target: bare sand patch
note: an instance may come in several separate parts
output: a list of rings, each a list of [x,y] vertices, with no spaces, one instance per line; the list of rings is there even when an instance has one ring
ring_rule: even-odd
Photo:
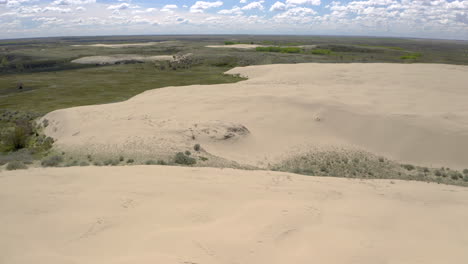
[[[114,44],[101,44],[103,43],[84,45],[72,45],[70,46],[79,47],[95,47],[114,48],[119,48],[136,47],[140,47],[151,46],[165,43],[172,42],[174,41],[164,41],[162,42],[150,42],[138,43],[134,43]]]
[[[136,61],[140,62],[151,61],[170,61],[175,58],[171,55],[146,56],[134,54],[115,54],[117,55],[101,56],[88,56],[73,60],[72,63],[87,64],[114,64],[123,62],[128,61]]]
[[[246,49],[255,49],[257,47],[261,47],[264,45],[248,44],[235,44],[231,45],[209,45],[205,47],[214,48],[229,48]]]
[[[238,163],[264,167],[295,154],[318,148],[352,148],[361,149],[399,161],[429,166],[448,166],[461,169],[466,168],[468,161],[468,92],[468,66],[429,64],[309,64],[251,66],[232,69],[227,73],[248,76],[248,80],[232,84],[180,86],[148,91],[121,103],[70,108],[52,112],[45,116],[51,123],[44,131],[57,140],[56,146],[67,151],[79,151],[86,154],[107,153],[117,155],[154,157],[173,156],[175,152],[190,149],[198,143],[209,153]],[[226,132],[240,126],[244,127],[250,132],[224,138]],[[213,137],[209,136],[215,129],[219,135]]]
[[[224,169],[157,166],[128,166],[124,167],[87,167],[40,169],[0,173],[0,234],[1,262],[10,264],[43,263],[53,264],[74,263],[163,263],[167,264],[194,263],[216,264],[223,263],[308,263],[342,264],[409,263],[439,264],[443,263],[460,264],[468,262],[466,218],[468,220],[468,188],[414,182],[379,180],[356,180],[300,176],[286,173]]]

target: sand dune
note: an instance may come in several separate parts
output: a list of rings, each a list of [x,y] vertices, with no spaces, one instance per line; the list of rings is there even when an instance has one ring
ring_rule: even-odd
[[[161,42],[150,42],[138,43],[134,43],[114,44],[101,44],[103,43],[84,45],[72,45],[70,46],[81,47],[95,47],[114,48],[121,48],[134,47],[138,47],[151,46],[160,44],[165,43],[172,42],[174,41],[163,41]]]
[[[77,263],[143,263],[199,263],[212,264],[233,263],[303,263],[346,264],[405,263],[438,264],[443,263],[460,264],[468,262],[468,230],[465,223],[468,218],[468,189],[460,187],[414,182],[379,180],[356,180],[300,176],[286,173],[224,169],[147,166],[101,167],[38,169],[0,173],[0,263],[17,264],[44,263],[52,264]]]
[[[172,55],[164,55],[150,56],[146,56],[134,54],[115,54],[117,55],[101,56],[90,56],[84,57],[71,61],[72,63],[87,64],[115,64],[120,62],[131,61],[137,61],[141,62],[150,61],[158,61],[165,60],[170,61],[174,59]]]
[[[116,155],[156,157],[172,155],[177,151],[189,149],[198,142],[208,153],[238,162],[262,167],[285,158],[292,154],[319,148],[354,148],[369,151],[399,161],[429,166],[450,166],[456,168],[465,168],[468,164],[468,92],[468,66],[424,64],[311,64],[253,66],[233,69],[227,73],[249,76],[248,80],[233,84],[199,85],[158,89],[145,92],[125,102],[103,105],[79,107],[55,111],[45,116],[51,122],[44,132],[57,139],[56,146],[62,149],[84,153],[107,153]],[[226,135],[244,126],[249,133]]]

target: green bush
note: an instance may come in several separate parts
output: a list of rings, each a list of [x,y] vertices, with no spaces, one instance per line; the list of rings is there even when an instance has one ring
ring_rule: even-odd
[[[463,174],[468,175],[468,169],[464,169],[463,172]]]
[[[136,162],[133,160],[135,159],[128,159],[127,162],[128,164]]]
[[[332,51],[328,49],[315,49],[311,50],[311,53],[315,55],[328,55],[332,53]]]
[[[174,161],[175,163],[183,165],[191,165],[196,164],[196,160],[193,158],[188,156],[182,152],[177,152],[179,153],[176,153]]]
[[[272,46],[268,47],[258,47],[257,46],[256,51],[263,52],[272,52],[289,53],[299,53],[303,50],[301,48],[293,47],[283,47],[285,48],[279,47]]]
[[[415,169],[415,167],[413,165],[409,164],[402,164],[401,166],[407,170],[410,171]]]
[[[55,155],[53,156],[48,157],[43,160],[42,159],[41,165],[45,167],[53,167],[57,166],[64,161],[62,156]]]
[[[79,166],[89,166],[89,163],[85,161],[84,161],[80,163]]]
[[[194,150],[198,152],[198,150],[199,152],[201,148],[200,144],[195,144],[194,146]]]
[[[225,41],[224,44],[226,45],[230,45],[239,44],[239,42],[227,41]]]
[[[163,160],[158,160],[157,163],[159,165],[167,165],[167,163]]]
[[[25,148],[27,145],[29,137],[30,137],[31,129],[28,125],[20,124],[22,125],[16,125],[13,130],[9,132],[6,136],[5,144],[8,149],[14,151]]]
[[[420,53],[411,53],[400,57],[400,59],[407,60],[415,60],[421,57],[423,55]]]
[[[157,163],[157,162],[153,160],[149,160],[144,163],[147,165],[156,165]]]
[[[457,180],[463,178],[463,176],[460,172],[456,171],[451,171],[450,170],[449,175],[452,178],[450,179]]]
[[[27,167],[23,162],[17,161],[12,161],[8,163],[6,167],[7,170],[12,170],[27,169]]]

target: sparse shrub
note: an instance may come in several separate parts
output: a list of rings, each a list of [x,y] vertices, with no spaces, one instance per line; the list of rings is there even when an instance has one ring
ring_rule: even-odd
[[[133,160],[135,159],[128,159],[127,162],[129,164],[136,162]]]
[[[152,160],[148,160],[144,163],[147,165],[155,165],[158,163],[156,161]]]
[[[424,173],[429,173],[430,170],[428,169],[430,168],[424,167],[422,169]]]
[[[258,47],[257,46],[256,51],[263,52],[272,52],[289,53],[299,53],[303,50],[301,48],[295,47],[279,47],[272,46],[268,47]]]
[[[196,160],[194,158],[190,157],[182,152],[177,152],[179,153],[176,153],[174,162],[178,164],[185,165],[191,165],[196,164]]]
[[[191,154],[191,152],[187,150],[186,152],[185,150],[185,155],[190,156]]]
[[[49,124],[49,120],[48,119],[44,119],[42,122],[43,127],[46,128]]]
[[[120,156],[119,159],[120,162],[124,161],[124,157],[122,156]]]
[[[463,174],[468,175],[468,169],[464,169],[463,172]]]
[[[380,157],[378,158],[379,162],[383,162],[386,160],[382,157]]]
[[[157,163],[159,165],[167,165],[167,163],[163,160],[158,160]]]
[[[12,170],[27,169],[27,167],[23,162],[17,161],[12,161],[8,163],[6,167],[7,170]]]
[[[42,159],[41,165],[45,167],[53,167],[57,166],[64,161],[62,156],[55,155],[53,156],[48,157],[43,160]]]
[[[201,148],[200,144],[195,144],[194,146],[194,150],[198,152],[198,150],[199,152]]]
[[[89,163],[85,161],[81,161],[83,162],[80,162],[79,166],[89,166]]]
[[[465,182],[468,182],[468,175],[465,175],[463,179]]]
[[[463,176],[460,172],[456,171],[451,171],[449,174],[451,178],[451,179],[456,180],[463,178]]]
[[[311,52],[312,54],[317,55],[328,55],[332,53],[332,51],[328,49],[313,49]]]
[[[67,167],[76,166],[79,164],[78,161],[74,160],[72,161],[71,161],[64,165]]]
[[[92,157],[89,153],[87,156],[87,159],[90,161],[92,161]]]
[[[111,159],[107,159],[109,160],[104,161],[104,165],[109,166],[115,166],[119,164],[119,161],[117,160]]]
[[[201,156],[198,158],[203,161],[207,161],[208,159],[208,158]]]
[[[21,122],[16,125],[12,131],[8,134],[6,136],[5,144],[9,150],[13,150],[14,151],[25,148],[27,146],[28,140],[32,131],[32,129],[29,123],[27,122],[28,123]]]
[[[413,165],[409,164],[402,164],[401,166],[407,170],[410,171],[414,170],[415,168]]]
[[[436,170],[434,174],[437,176],[440,176],[438,177],[442,176],[442,172],[440,170]]]
[[[97,161],[96,161],[92,164],[95,166],[102,166],[102,163]]]

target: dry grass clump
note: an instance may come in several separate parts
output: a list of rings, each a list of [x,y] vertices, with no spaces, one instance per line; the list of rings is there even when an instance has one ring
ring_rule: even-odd
[[[364,151],[350,151],[341,150],[337,151],[322,151],[312,152],[296,156],[271,167],[272,170],[284,171],[307,175],[320,176],[328,176],[354,178],[393,179],[414,180],[459,185],[468,186],[468,169],[464,170],[463,175],[461,172],[447,168],[432,168],[417,166],[410,164],[400,164]]]
[[[12,170],[27,169],[27,164],[26,166],[23,162],[19,161],[12,161],[8,163],[6,167],[7,170]]]
[[[192,165],[196,164],[196,159],[190,157],[190,152],[188,151],[184,152],[186,153],[180,152],[176,153],[175,158],[174,156],[174,161],[176,164],[185,165]]]
[[[46,157],[46,158],[42,160],[41,165],[45,167],[56,167],[60,165],[63,161],[63,157],[58,155],[53,155],[55,156]]]

